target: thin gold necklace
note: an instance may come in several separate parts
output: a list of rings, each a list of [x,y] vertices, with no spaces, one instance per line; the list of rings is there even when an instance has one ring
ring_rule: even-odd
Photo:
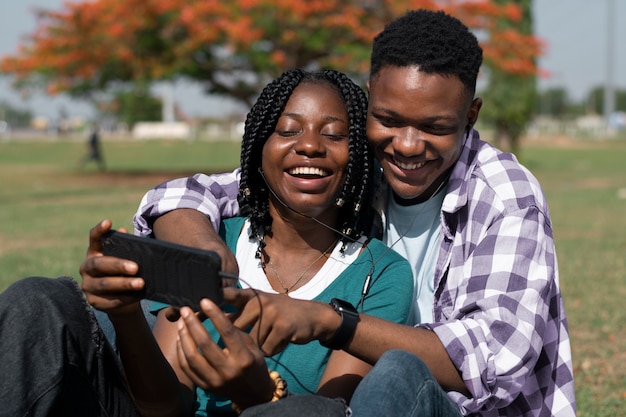
[[[278,273],[271,259],[263,249],[265,257],[269,259],[268,263],[273,273],[284,291],[283,294],[288,296],[289,291],[291,291],[303,278],[308,271],[321,259],[326,255],[328,251],[332,249],[337,243],[338,239],[333,241],[329,247],[325,250],[300,274],[294,283],[290,286],[285,286]],[[263,260],[261,264],[263,270],[265,270],[267,265]]]

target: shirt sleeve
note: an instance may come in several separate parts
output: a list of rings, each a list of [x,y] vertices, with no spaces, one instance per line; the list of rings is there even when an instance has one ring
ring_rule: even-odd
[[[236,168],[233,172],[221,174],[208,175],[204,174],[196,174],[192,177],[175,179],[165,182],[148,191],[143,197],[133,220],[136,235],[145,236],[151,236],[153,223],[157,218],[170,211],[183,208],[192,209],[202,212],[210,219],[215,229],[218,230],[221,219],[233,217],[238,214],[239,208],[237,199],[240,176],[240,168]]]
[[[441,313],[444,319],[435,324],[423,324],[437,334],[472,395],[470,399],[458,393],[450,393],[465,414],[477,413],[481,410],[506,407],[523,391],[526,384],[533,384],[534,373],[545,339],[550,331],[550,301],[558,291],[556,259],[551,229],[543,213],[533,206],[502,217],[486,228],[486,232],[474,246],[462,265],[450,266],[446,287],[456,289],[456,294],[451,294],[450,307]]]

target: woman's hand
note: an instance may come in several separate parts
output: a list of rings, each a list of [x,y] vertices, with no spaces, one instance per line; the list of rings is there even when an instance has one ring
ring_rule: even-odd
[[[187,307],[180,309],[181,317],[179,324],[179,339],[177,343],[177,351],[179,364],[184,373],[198,386],[204,389],[229,398],[242,408],[270,401],[276,386],[269,376],[264,353],[247,333],[235,327],[227,315],[216,305],[207,298],[201,301],[202,312],[213,324],[222,337],[225,348],[216,345],[196,315]]]
[[[82,288],[89,302],[93,307],[106,312],[110,315],[124,315],[136,311],[139,307],[139,298],[128,294],[129,291],[141,290],[144,286],[144,280],[135,276],[138,271],[138,265],[131,261],[103,255],[102,251],[101,240],[102,235],[111,229],[112,223],[109,219],[102,221],[90,230],[89,245],[86,258],[79,269],[82,277]],[[123,228],[119,230],[126,232]]]

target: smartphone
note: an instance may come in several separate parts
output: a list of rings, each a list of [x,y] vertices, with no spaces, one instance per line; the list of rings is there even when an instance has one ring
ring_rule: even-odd
[[[145,283],[145,289],[131,293],[141,298],[162,302],[175,306],[189,306],[195,311],[200,311],[199,303],[201,299],[208,298],[219,305],[223,305],[222,279],[220,275],[221,259],[216,252],[204,250],[112,230],[108,232],[101,238],[102,248],[104,255],[131,260],[137,263],[139,267],[137,276],[143,278]]]

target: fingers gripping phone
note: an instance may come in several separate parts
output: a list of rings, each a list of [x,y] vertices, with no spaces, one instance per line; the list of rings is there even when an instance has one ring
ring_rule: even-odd
[[[131,260],[137,263],[139,267],[137,276],[143,278],[145,283],[144,289],[133,293],[142,298],[161,302],[176,306],[189,306],[195,311],[200,311],[199,303],[202,298],[208,298],[220,306],[223,302],[222,281],[220,275],[221,259],[217,253],[145,237],[141,237],[112,230],[103,235],[101,242],[104,255]]]

